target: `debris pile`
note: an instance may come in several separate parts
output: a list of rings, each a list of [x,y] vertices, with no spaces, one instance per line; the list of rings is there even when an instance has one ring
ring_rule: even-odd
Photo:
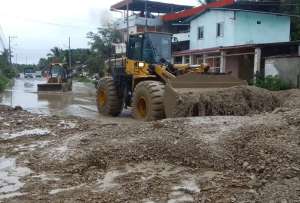
[[[187,89],[178,90],[178,95],[175,101],[170,102],[169,101],[170,105],[166,105],[166,115],[171,118],[176,117],[206,116],[227,115],[242,116],[250,114],[260,113],[265,112],[269,112],[273,110],[280,105],[280,101],[273,93],[263,89],[255,87],[247,86],[239,86],[223,89],[201,89],[190,91]]]
[[[18,190],[6,193],[0,193],[0,197],[7,197],[6,201],[17,202],[35,202],[39,201],[52,202],[64,201],[69,202],[144,202],[225,202],[300,202],[300,90],[293,90],[275,93],[249,87],[245,89],[233,88],[235,93],[221,93],[226,100],[229,95],[236,97],[233,101],[243,101],[242,110],[235,110],[238,104],[218,108],[232,109],[230,116],[216,116],[168,119],[160,121],[139,124],[133,123],[109,123],[76,118],[47,117],[31,114],[25,111],[0,107],[0,117],[5,119],[6,126],[0,121],[0,134],[10,134],[37,129],[47,129],[49,133],[42,136],[36,133],[30,136],[25,134],[7,139],[0,135],[0,156],[11,159],[17,158],[17,167],[25,167],[30,169],[31,175],[26,176],[19,180],[22,184]],[[209,93],[210,97],[219,98],[214,93]],[[218,111],[213,108],[214,113]],[[19,120],[24,122],[15,122]]]

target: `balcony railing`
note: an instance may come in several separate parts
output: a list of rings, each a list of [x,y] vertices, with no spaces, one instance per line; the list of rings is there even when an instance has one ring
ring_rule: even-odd
[[[151,17],[147,18],[145,17],[141,17],[137,15],[132,15],[134,16],[129,16],[128,22],[129,26],[129,27],[140,26],[145,26],[147,21],[147,26],[151,26],[153,27],[158,26],[162,26],[163,24],[163,23],[160,18],[160,16]],[[119,19],[118,21],[117,19],[115,26],[116,24],[117,29],[126,29],[127,27],[127,20],[125,19]]]
[[[190,39],[190,32],[186,32],[188,33],[178,33],[173,35],[173,37],[175,37],[176,38],[178,42],[187,41],[191,40]]]

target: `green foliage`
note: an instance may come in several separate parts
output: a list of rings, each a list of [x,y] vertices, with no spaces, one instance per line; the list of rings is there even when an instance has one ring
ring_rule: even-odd
[[[2,91],[6,88],[9,83],[9,78],[11,78],[15,77],[16,73],[15,69],[12,69],[9,65],[9,54],[8,50],[4,50],[1,54],[0,52],[0,91]]]
[[[98,73],[100,77],[104,76],[104,75],[106,71],[105,67],[105,63],[103,57],[100,55],[93,53],[94,54],[90,55],[86,62],[88,69],[91,75],[95,73]]]
[[[106,60],[114,54],[113,43],[120,43],[122,38],[122,36],[120,32],[110,25],[107,26],[109,27],[103,28],[99,28],[97,33],[93,33],[93,32],[88,33],[88,38],[90,39],[91,53],[87,61],[87,65],[90,72],[91,73],[99,73],[100,78],[101,77],[105,74],[106,70],[105,65],[105,60]]]
[[[287,83],[283,81],[277,76],[268,76],[264,78],[258,78],[255,82],[255,86],[266,89],[273,91],[286,90],[291,88],[290,84]]]
[[[0,74],[0,92],[4,90],[7,86],[9,84],[9,80],[4,76]]]
[[[0,69],[3,69],[8,67],[9,65],[9,54],[8,50],[4,50],[1,54],[0,52]]]
[[[13,65],[18,73],[23,73],[24,71],[24,69],[29,68],[34,70],[35,71],[39,70],[37,65],[33,64],[13,64]]]
[[[89,40],[90,49],[71,49],[71,60],[73,67],[77,65],[85,65],[87,70],[90,75],[97,73],[101,76],[103,76],[106,70],[105,65],[105,61],[114,54],[113,43],[120,43],[122,36],[120,32],[116,30],[113,26],[109,25],[105,28],[99,28],[96,33],[91,32],[86,35]],[[60,48],[54,46],[50,51],[46,58],[41,58],[37,66],[37,69],[42,70],[48,67],[49,64],[55,61],[58,62],[65,63],[69,65],[69,50],[64,50]]]
[[[7,67],[2,70],[2,74],[6,77],[10,79],[16,77],[17,73],[17,72],[14,68],[8,67]]]

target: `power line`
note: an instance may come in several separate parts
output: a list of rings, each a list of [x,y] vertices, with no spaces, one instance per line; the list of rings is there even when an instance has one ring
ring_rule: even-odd
[[[12,16],[9,18],[13,18],[21,20],[27,22],[37,23],[40,24],[52,26],[66,28],[74,28],[72,29],[84,28],[95,29],[96,27],[95,25],[95,27],[88,25],[85,26],[81,25],[75,25],[62,23],[58,23],[49,21],[44,21],[35,19],[19,17],[17,16]],[[99,27],[101,26],[96,26]]]

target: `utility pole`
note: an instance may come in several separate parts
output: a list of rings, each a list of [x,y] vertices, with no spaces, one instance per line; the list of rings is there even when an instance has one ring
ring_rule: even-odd
[[[8,37],[9,41],[9,63],[12,68],[12,50],[11,43],[12,39],[18,38],[15,36],[10,36]]]
[[[69,36],[69,53],[68,51],[69,59],[69,69],[71,70],[72,69],[72,65],[71,54],[71,39]]]
[[[127,23],[126,21],[127,36],[125,37],[127,37],[126,41],[128,44],[129,40],[129,4],[127,0],[126,11],[126,19]]]
[[[146,0],[145,3],[145,10],[144,8],[145,12],[145,26],[144,31],[147,32],[148,26],[148,3],[147,5],[148,0]]]
[[[10,67],[12,64],[12,59],[11,46],[11,36],[9,36],[9,61]]]

